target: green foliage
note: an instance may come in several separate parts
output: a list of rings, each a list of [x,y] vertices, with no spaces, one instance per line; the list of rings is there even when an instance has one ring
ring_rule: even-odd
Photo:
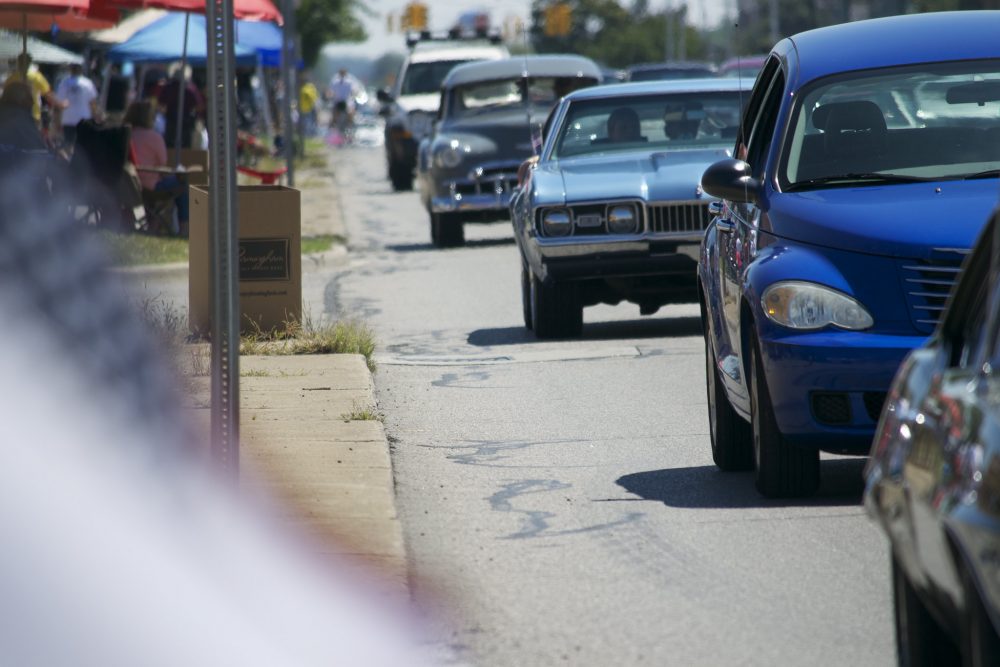
[[[114,264],[128,266],[182,262],[188,262],[188,240],[183,238],[160,236],[137,233],[117,233],[104,230],[95,230],[108,247]]]
[[[666,57],[667,19],[671,18],[678,27],[684,24],[686,10],[684,6],[674,10],[652,13],[646,0],[637,0],[628,9],[616,0],[565,0],[571,11],[570,32],[564,36],[547,36],[544,29],[545,9],[557,0],[533,0],[531,34],[534,48],[538,53],[576,52],[589,57],[606,66],[621,68],[644,62],[662,62]],[[687,25],[684,33],[685,59],[698,60],[706,58],[707,45],[698,31]]]
[[[327,43],[333,41],[363,41],[367,36],[361,23],[355,15],[355,10],[368,11],[358,0],[303,0],[295,13],[297,31],[300,37],[302,57],[306,67],[310,68],[315,65],[322,47]]]

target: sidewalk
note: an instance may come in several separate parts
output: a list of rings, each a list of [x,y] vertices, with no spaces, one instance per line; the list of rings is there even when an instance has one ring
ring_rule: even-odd
[[[351,412],[377,413],[373,380],[362,355],[241,356],[240,360],[240,452],[241,486],[249,490],[264,490],[282,502],[279,519],[312,538],[319,557],[347,556],[371,565],[376,580],[392,591],[406,593],[407,571],[401,527],[397,515],[388,443],[381,421],[348,419]],[[302,195],[302,235],[346,237],[336,185],[329,166],[324,169],[300,169],[295,178]],[[190,388],[189,409],[209,443],[210,391],[208,345],[194,346],[182,365]],[[187,266],[138,267],[122,271],[138,281],[170,275],[186,281]],[[303,258],[303,274],[323,266],[324,253],[313,261]],[[328,252],[344,253],[342,245]]]
[[[380,588],[406,593],[407,572],[401,528],[397,517],[388,442],[380,420],[349,420],[347,414],[365,409],[375,410],[374,386],[363,355],[244,356],[240,357],[240,454],[241,486],[250,491],[263,491],[280,501],[278,519],[311,539],[320,557],[346,556],[371,566]],[[203,375],[190,377],[189,407],[208,443],[210,378]],[[199,351],[207,361],[207,349]]]

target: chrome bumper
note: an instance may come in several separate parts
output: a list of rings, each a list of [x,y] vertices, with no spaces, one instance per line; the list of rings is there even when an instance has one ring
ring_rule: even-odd
[[[532,240],[542,258],[551,259],[612,257],[619,255],[683,254],[697,262],[699,260],[701,233],[693,234],[659,235],[654,237],[612,236],[608,235],[592,238],[583,237],[551,238],[541,239],[535,235]]]
[[[431,210],[435,213],[443,213],[465,211],[488,211],[492,210],[507,211],[511,195],[511,191],[503,190],[480,194],[464,194],[457,192],[453,183],[448,196],[431,198]]]

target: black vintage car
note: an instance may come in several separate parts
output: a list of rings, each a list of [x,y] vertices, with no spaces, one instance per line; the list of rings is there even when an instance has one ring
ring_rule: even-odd
[[[965,262],[942,320],[928,343],[909,354],[894,382],[880,420],[866,470],[865,506],[889,537],[899,659],[901,665],[1000,665],[1000,406],[1000,267],[1000,208]]]
[[[507,219],[510,196],[517,183],[517,171],[522,162],[540,148],[541,125],[560,98],[574,90],[601,82],[601,69],[590,59],[574,55],[544,55],[465,64],[455,67],[442,83],[440,110],[432,132],[419,145],[417,169],[420,193],[431,220],[431,238],[435,245],[443,247],[461,245],[464,241],[464,223],[469,222],[488,222]]]

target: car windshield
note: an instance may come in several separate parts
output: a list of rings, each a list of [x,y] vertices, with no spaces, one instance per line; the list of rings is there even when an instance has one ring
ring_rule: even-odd
[[[732,148],[740,119],[740,92],[734,91],[658,94],[572,101],[558,131],[550,157],[555,158],[639,150],[678,150],[723,147]]]
[[[533,77],[526,79],[519,76],[511,78],[477,82],[455,87],[451,93],[449,109],[452,118],[478,115],[488,112],[506,109],[525,108],[527,102],[536,107],[549,108],[563,96],[582,86],[596,83],[591,79],[572,77]]]
[[[400,90],[400,95],[410,95],[438,93],[443,80],[455,66],[472,61],[466,60],[448,60],[410,63],[406,69]]]
[[[803,90],[794,106],[782,164],[778,171],[782,187],[789,189],[928,180],[993,177],[1000,168],[1000,60],[938,63],[861,72],[823,79]]]

